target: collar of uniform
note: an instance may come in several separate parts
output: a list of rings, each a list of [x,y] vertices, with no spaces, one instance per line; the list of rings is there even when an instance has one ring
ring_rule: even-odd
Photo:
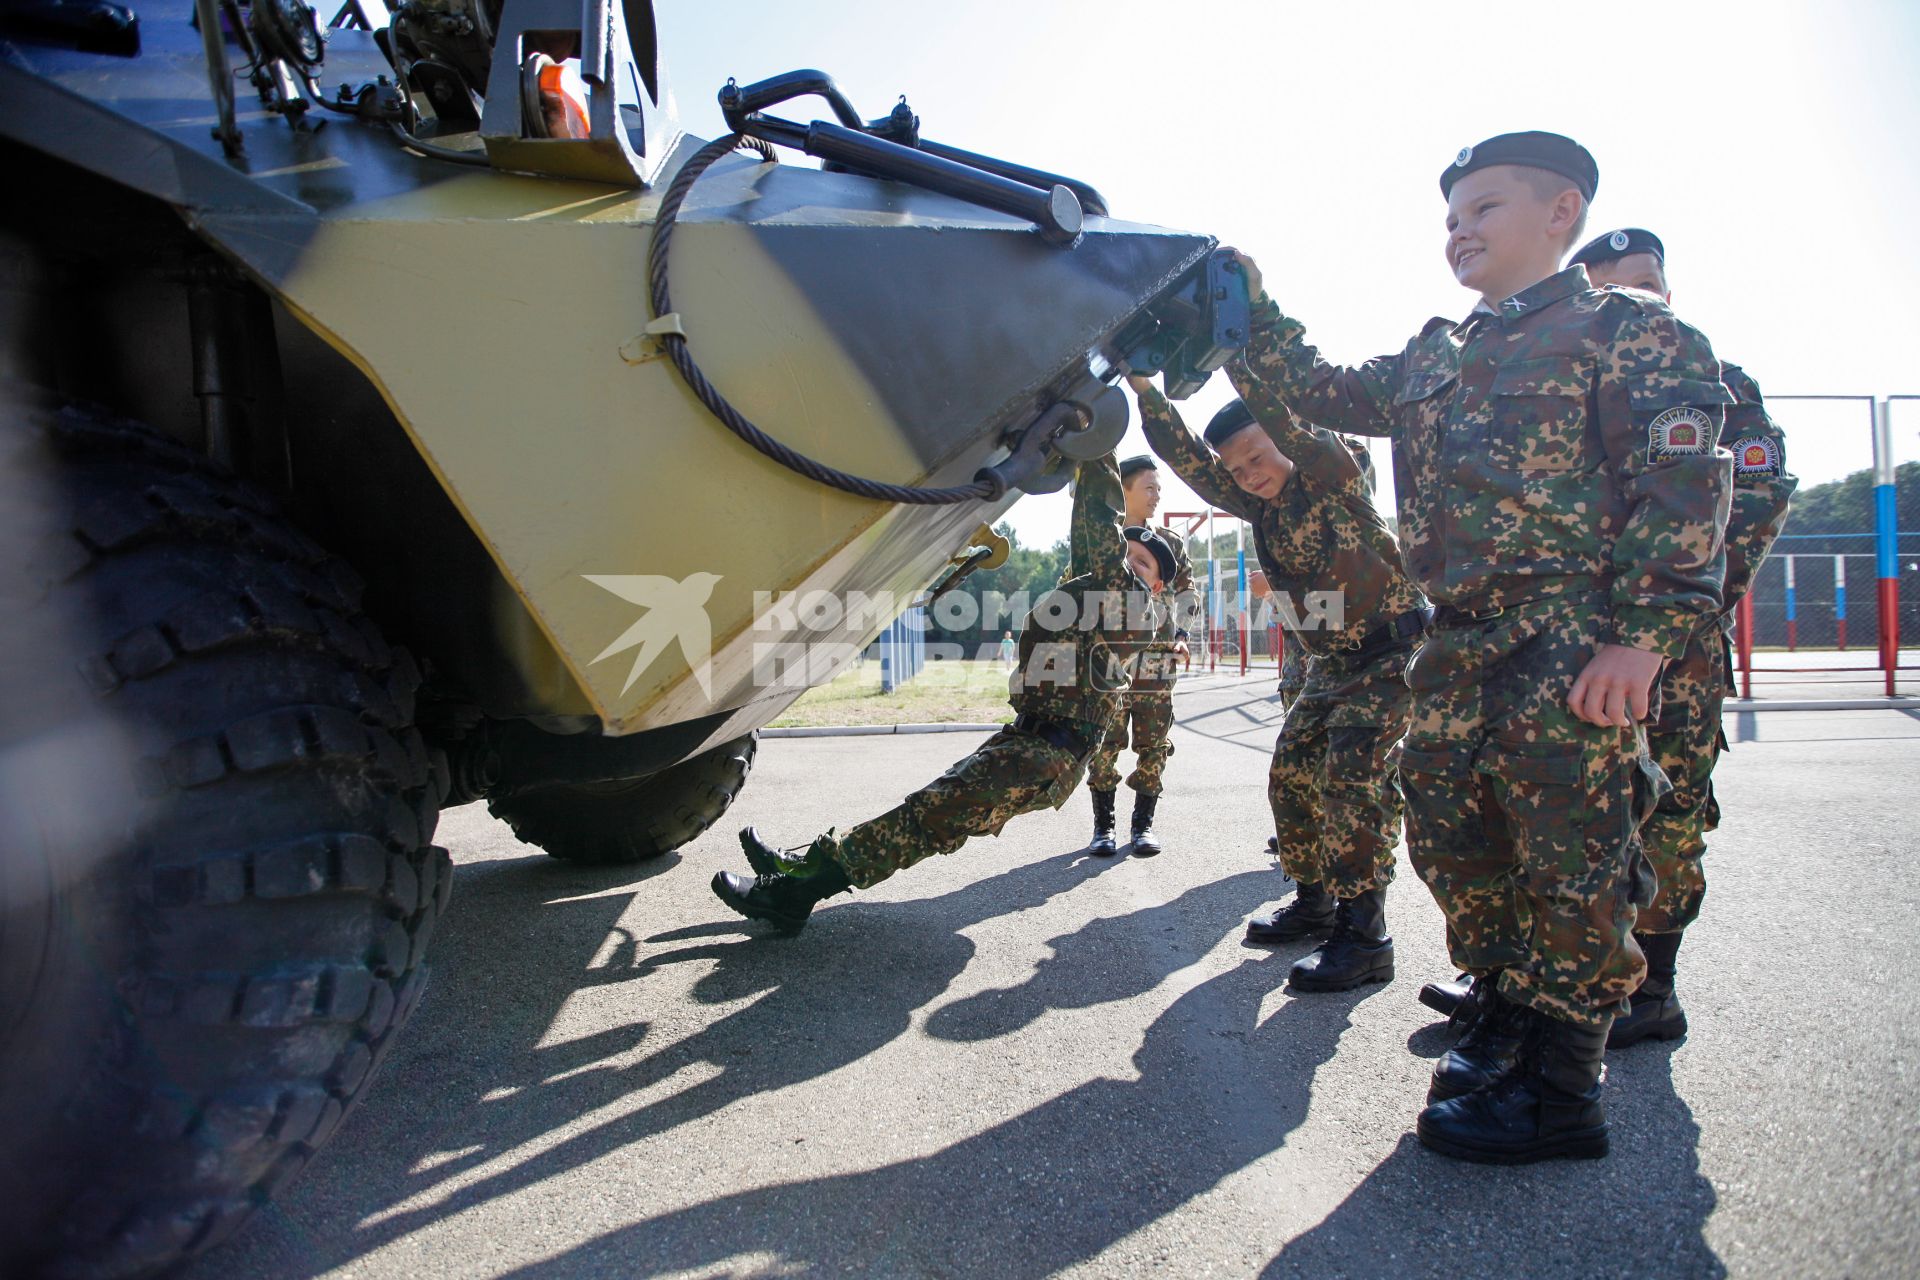
[[[1463,320],[1452,326],[1451,331],[1453,336],[1464,339],[1479,325],[1498,318],[1498,314],[1481,299]]]
[[[1478,320],[1490,315],[1504,323],[1526,318],[1545,307],[1569,297],[1590,290],[1591,286],[1584,265],[1577,264],[1534,284],[1504,300],[1497,307],[1490,307],[1483,299],[1456,329],[1456,333],[1463,332]]]

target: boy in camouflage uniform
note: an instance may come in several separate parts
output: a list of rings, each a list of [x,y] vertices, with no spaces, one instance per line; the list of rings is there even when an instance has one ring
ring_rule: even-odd
[[[1145,647],[1157,633],[1160,605],[1150,597],[1174,571],[1172,548],[1149,529],[1121,526],[1122,493],[1112,455],[1079,467],[1072,519],[1070,577],[1037,603],[1020,630],[1019,664],[1009,681],[1016,720],[897,808],[837,836],[826,832],[797,859],[765,844],[750,826],[739,835],[755,878],[722,871],[714,876],[712,889],[733,911],[775,924],[783,933],[798,932],[819,900],[853,888],[869,888],[927,857],[957,850],[971,835],[997,834],[1009,819],[1045,807],[1058,808],[1074,792]]]
[[[1629,930],[1653,889],[1635,827],[1652,805],[1657,771],[1638,742],[1662,662],[1677,659],[1720,606],[1732,462],[1717,448],[1727,396],[1711,346],[1656,298],[1632,291],[1590,289],[1584,267],[1559,268],[1582,229],[1598,171],[1587,151],[1560,135],[1521,132],[1463,149],[1440,178],[1448,204],[1448,260],[1458,281],[1483,299],[1465,322],[1432,321],[1400,352],[1350,369],[1330,366],[1262,292],[1255,310],[1277,338],[1253,363],[1297,413],[1336,429],[1393,438],[1400,537],[1409,570],[1438,606],[1435,631],[1408,668],[1414,715],[1401,760],[1410,856],[1447,916],[1449,945],[1486,1007],[1473,1029],[1438,1065],[1417,1132],[1425,1145],[1458,1158],[1503,1162],[1605,1154],[1609,1143],[1599,1077],[1613,1014],[1640,984],[1645,962]]]
[[[1734,492],[1726,534],[1727,569],[1720,617],[1694,634],[1682,656],[1668,665],[1661,678],[1659,718],[1649,737],[1653,755],[1674,786],[1641,828],[1641,837],[1659,886],[1653,902],[1640,910],[1633,933],[1647,959],[1647,975],[1631,999],[1631,1010],[1614,1021],[1607,1044],[1613,1049],[1649,1038],[1678,1039],[1688,1028],[1674,988],[1678,952],[1685,929],[1697,918],[1706,888],[1701,860],[1706,848],[1705,833],[1717,827],[1720,813],[1710,778],[1725,741],[1721,726],[1722,704],[1730,689],[1730,638],[1734,612],[1783,526],[1798,479],[1785,470],[1785,437],[1766,411],[1759,387],[1743,368],[1721,361],[1722,382],[1735,401],[1727,407],[1720,442],[1732,455]],[[1595,238],[1571,259],[1585,266],[1594,285],[1639,288],[1671,302],[1661,241],[1650,232],[1630,227]]]
[[[1177,659],[1186,652],[1186,619],[1190,617],[1194,596],[1191,563],[1184,539],[1163,531],[1159,533],[1174,553],[1174,570],[1168,582],[1171,593],[1154,643],[1148,647],[1127,693],[1120,698],[1114,719],[1091,760],[1087,778],[1094,809],[1094,835],[1087,851],[1095,856],[1115,856],[1115,792],[1121,780],[1117,765],[1119,751],[1130,746],[1136,755],[1136,767],[1125,781],[1135,795],[1131,824],[1131,850],[1137,857],[1155,856],[1162,848],[1152,829],[1167,760],[1175,752],[1170,736],[1174,721],[1172,697]],[[1125,520],[1128,527],[1148,527],[1159,504],[1160,490],[1157,468],[1152,458],[1144,455],[1123,460],[1119,465],[1126,505]]]
[[[1706,849],[1705,833],[1718,826],[1720,810],[1710,779],[1725,741],[1721,728],[1722,704],[1731,687],[1730,635],[1734,610],[1783,527],[1798,480],[1785,470],[1785,437],[1767,413],[1758,386],[1744,370],[1722,360],[1722,383],[1732,396],[1719,442],[1732,453],[1734,491],[1726,536],[1727,568],[1721,615],[1693,636],[1681,658],[1668,664],[1661,677],[1658,720],[1649,735],[1651,753],[1673,786],[1641,827],[1640,835],[1658,886],[1653,902],[1639,911],[1633,933],[1647,961],[1647,975],[1609,1031],[1608,1048],[1618,1048],[1650,1038],[1674,1040],[1687,1034],[1686,1018],[1675,991],[1676,960],[1685,929],[1698,917],[1706,886],[1701,858]],[[1622,228],[1594,238],[1569,260],[1586,268],[1594,287],[1637,288],[1671,302],[1661,240],[1642,228]],[[1420,998],[1431,1007],[1450,1014],[1470,992],[1470,981],[1430,984]]]
[[[1337,991],[1392,979],[1394,955],[1383,917],[1386,886],[1391,880],[1402,806],[1390,756],[1406,728],[1409,698],[1403,676],[1410,650],[1426,623],[1425,600],[1402,571],[1398,547],[1373,506],[1361,446],[1297,421],[1245,362],[1235,362],[1229,374],[1243,396],[1216,415],[1201,443],[1193,437],[1167,399],[1145,378],[1131,377],[1149,444],[1201,498],[1253,525],[1256,553],[1294,647],[1310,657],[1304,686],[1288,713],[1270,768],[1269,795],[1283,868],[1298,886],[1288,907],[1248,922],[1247,939],[1264,943],[1319,938],[1325,943],[1293,965],[1289,977],[1299,991]],[[1247,352],[1257,351],[1263,337],[1257,330]]]

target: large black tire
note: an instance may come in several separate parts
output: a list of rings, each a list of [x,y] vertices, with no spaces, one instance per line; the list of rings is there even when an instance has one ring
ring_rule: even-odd
[[[358,579],[279,518],[266,498],[213,471],[201,457],[133,425],[15,390],[0,393],[0,596],[22,625],[0,647],[0,807],[23,798],[5,766],[26,756],[40,761],[26,806],[0,818],[0,1275],[119,1277],[149,1274],[217,1243],[307,1163],[357,1101],[424,988],[423,950],[451,886],[447,854],[430,843],[446,779],[412,724],[418,670],[360,611]]]
[[[731,805],[745,783],[757,752],[757,737],[748,734],[650,776],[608,783],[549,786],[489,801],[490,813],[508,823],[517,838],[539,847],[557,859],[588,864],[622,864],[654,859],[693,840],[714,824]]]

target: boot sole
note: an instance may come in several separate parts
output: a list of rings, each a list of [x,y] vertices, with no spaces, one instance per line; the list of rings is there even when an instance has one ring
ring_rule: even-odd
[[[717,873],[711,883],[712,890],[721,901],[737,914],[743,917],[772,924],[781,936],[791,936],[798,933],[804,926],[808,917],[796,918],[752,908],[744,897],[733,892]]]
[[[1435,990],[1431,984],[1423,984],[1418,996],[1419,1002],[1430,1010],[1450,1018],[1465,1001],[1449,993]]]
[[[1577,1131],[1516,1146],[1486,1147],[1462,1142],[1433,1130],[1422,1120],[1416,1124],[1417,1135],[1422,1144],[1441,1155],[1481,1164],[1527,1164],[1557,1158],[1594,1159],[1606,1157],[1610,1149],[1608,1129],[1600,1128]]]
[[[1088,846],[1087,851],[1089,856],[1104,858],[1116,857],[1119,851],[1117,846],[1096,844]]]
[[[1323,941],[1329,938],[1332,932],[1332,926],[1330,922],[1325,928],[1316,928],[1283,934],[1273,933],[1255,933],[1249,929],[1245,936],[1248,942],[1264,945],[1278,945],[1305,940]]]
[[[1160,847],[1156,847],[1149,849],[1141,849],[1133,846],[1129,846],[1129,851],[1133,857],[1140,858],[1148,858],[1157,856],[1163,851]]]
[[[1296,991],[1306,993],[1332,993],[1351,990],[1370,984],[1383,984],[1391,981],[1395,975],[1393,967],[1389,966],[1382,970],[1375,970],[1346,981],[1336,982],[1290,977],[1290,986]]]

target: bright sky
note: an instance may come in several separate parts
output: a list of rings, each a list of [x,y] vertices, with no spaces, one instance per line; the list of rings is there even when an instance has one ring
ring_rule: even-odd
[[[1589,231],[1641,224],[1663,237],[1676,309],[1773,394],[1920,394],[1920,261],[1913,250],[1920,186],[1920,5],[1900,1],[1522,4],[1135,2],[960,0],[941,5],[664,3],[658,7],[663,63],[689,130],[709,137],[723,129],[713,95],[729,74],[745,82],[804,66],[827,70],[869,118],[906,93],[930,138],[1079,176],[1103,190],[1117,217],[1207,232],[1256,256],[1274,295],[1331,359],[1348,363],[1399,349],[1430,315],[1462,316],[1475,301],[1446,270],[1440,171],[1460,147],[1506,131],[1538,127],[1571,135],[1594,152],[1602,173]],[[1871,465],[1867,407],[1777,402],[1773,410],[1790,435],[1790,467],[1812,485]],[[1023,499],[1010,515],[1025,542],[1047,544],[1065,535],[1069,503],[1058,495]],[[1894,406],[1895,452],[1902,461],[1920,458],[1920,403]],[[1231,393],[1219,377],[1185,406],[1196,427]],[[1197,504],[1171,476],[1164,511]],[[1136,425],[1121,452],[1147,452]],[[1392,503],[1384,447],[1382,507]]]

